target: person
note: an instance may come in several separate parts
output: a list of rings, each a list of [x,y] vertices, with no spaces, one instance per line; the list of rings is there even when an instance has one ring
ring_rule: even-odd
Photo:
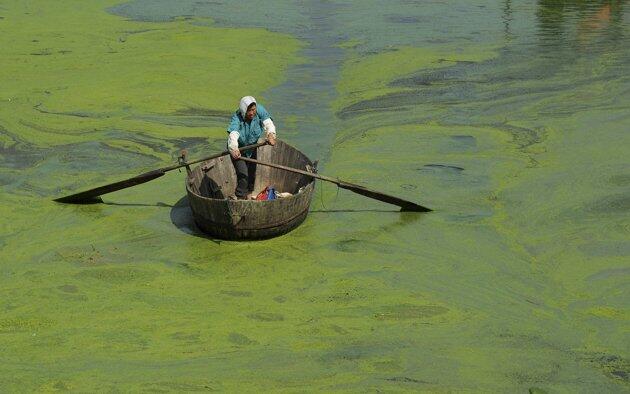
[[[264,130],[265,137],[270,145],[275,145],[276,137],[276,129],[270,114],[261,104],[257,103],[255,98],[251,96],[246,96],[241,98],[238,108],[232,116],[227,130],[228,134],[228,139],[227,144],[237,176],[237,184],[234,195],[238,199],[247,199],[252,197],[251,194],[254,189],[256,170],[256,164],[238,160],[241,155],[256,159],[256,150],[251,150],[241,153],[239,148],[245,146],[255,144],[259,141]]]

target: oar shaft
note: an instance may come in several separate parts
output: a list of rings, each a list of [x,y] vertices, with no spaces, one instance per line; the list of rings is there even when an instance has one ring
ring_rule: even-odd
[[[349,190],[366,197],[374,199],[401,207],[401,211],[429,212],[432,211],[431,209],[403,199],[383,193],[368,189],[360,185],[354,184],[333,178],[290,167],[272,163],[265,162],[241,156],[241,160],[300,174],[337,184],[341,188]]]
[[[336,179],[314,173],[303,170],[298,169],[277,164],[259,161],[260,160],[249,158],[241,155],[240,160],[241,160],[258,164],[275,168],[304,175],[323,180],[339,184],[340,181],[336,180]]]
[[[169,171],[193,164],[210,160],[223,156],[228,155],[230,151],[225,151],[205,158],[153,170],[125,180],[102,186],[78,193],[55,199],[56,202],[69,203],[79,203],[92,202],[99,196],[130,187],[145,183],[162,176]],[[242,152],[260,147],[267,144],[267,141],[239,148]]]

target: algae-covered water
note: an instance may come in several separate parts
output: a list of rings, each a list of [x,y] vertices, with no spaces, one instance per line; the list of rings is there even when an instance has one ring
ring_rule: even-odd
[[[630,23],[630,4],[625,1],[414,1],[240,2],[184,0],[84,1],[6,0],[0,1],[0,215],[0,392],[63,391],[231,391],[630,392],[630,136]],[[51,199],[174,163],[183,147],[194,158],[224,150],[227,120],[242,95],[253,94],[274,114],[279,136],[320,161],[320,172],[418,202],[436,210],[430,214],[400,213],[394,207],[320,183],[306,223],[285,236],[258,242],[227,242],[206,238],[194,226],[184,195],[183,174],[176,171],[150,183],[104,196],[103,205],[59,205]]]

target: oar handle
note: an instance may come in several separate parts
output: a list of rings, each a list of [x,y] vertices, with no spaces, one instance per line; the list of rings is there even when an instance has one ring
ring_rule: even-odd
[[[230,154],[229,149],[220,153],[204,158],[186,162],[162,168],[159,170],[166,172],[183,167],[217,158],[223,156]],[[268,141],[263,141],[263,142],[246,146],[239,148],[240,152],[248,151],[268,144]]]

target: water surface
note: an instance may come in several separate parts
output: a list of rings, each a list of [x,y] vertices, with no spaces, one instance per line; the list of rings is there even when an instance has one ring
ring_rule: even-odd
[[[407,1],[377,2],[253,2],[246,18],[240,5],[218,1],[137,1],[99,1],[77,7],[54,5],[41,1],[4,2],[0,8],[3,49],[0,106],[1,257],[0,386],[6,390],[147,391],[243,390],[468,391],[622,392],[629,390],[628,306],[630,174],[629,155],[628,3],[624,2]],[[321,183],[305,224],[284,237],[258,242],[226,242],[204,238],[194,226],[184,199],[183,174],[173,172],[157,181],[106,196],[104,205],[74,206],[51,203],[52,198],[172,163],[182,147],[195,156],[224,149],[225,125],[240,96],[252,93],[268,106],[278,122],[280,136],[321,162],[321,171],[435,208],[432,214],[400,213],[393,207]]]

